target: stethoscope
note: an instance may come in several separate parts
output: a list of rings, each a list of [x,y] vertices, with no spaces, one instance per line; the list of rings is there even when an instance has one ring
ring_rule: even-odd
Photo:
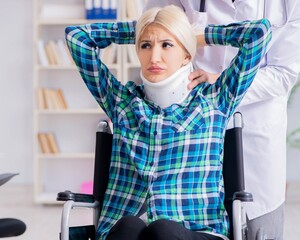
[[[205,0],[201,0],[200,5],[199,13],[200,12],[205,12]]]
[[[287,11],[286,0],[284,0],[284,7],[285,21],[284,19],[283,23],[279,24],[272,24],[273,29],[274,28],[278,28],[282,27],[288,22]],[[199,13],[200,12],[205,12],[205,0],[201,0],[200,3]],[[266,16],[267,15],[266,10],[266,0],[264,0],[264,16]],[[258,5],[260,5],[259,3]],[[234,3],[234,0],[233,1]]]

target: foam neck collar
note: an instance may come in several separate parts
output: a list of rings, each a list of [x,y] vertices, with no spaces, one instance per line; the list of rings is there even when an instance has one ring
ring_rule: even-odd
[[[166,79],[156,83],[151,82],[144,78],[144,77],[141,71],[140,75],[143,82],[145,94],[147,99],[153,102],[158,105],[162,108],[166,108],[176,103],[179,104],[183,102],[186,98],[190,92],[187,88],[188,83],[190,82],[188,78],[189,74],[193,71],[193,67],[191,62],[186,65],[182,67],[177,71]]]

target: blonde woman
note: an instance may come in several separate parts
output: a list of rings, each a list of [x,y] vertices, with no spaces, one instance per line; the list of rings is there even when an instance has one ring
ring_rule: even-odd
[[[112,120],[114,132],[110,172],[110,177],[97,232],[97,239],[149,239],[153,240],[192,239],[228,239],[229,231],[229,220],[223,204],[224,194],[222,172],[223,139],[227,122],[252,82],[271,37],[270,23],[265,19],[253,22],[249,21],[222,26],[207,26],[204,33],[197,35],[182,10],[174,6],[168,6],[163,8],[153,8],[144,13],[137,22],[98,23],[81,26],[73,26],[66,29],[68,46],[80,73],[88,88],[100,106]],[[191,62],[197,48],[215,45],[230,45],[240,49],[231,64],[220,76],[215,84],[202,84],[190,91],[187,88],[189,75],[193,69]],[[124,87],[113,75],[98,56],[99,49],[106,47],[112,43],[123,44],[136,44],[137,55],[140,61],[142,86],[129,81]],[[145,201],[147,205],[147,218],[145,222],[136,216]]]

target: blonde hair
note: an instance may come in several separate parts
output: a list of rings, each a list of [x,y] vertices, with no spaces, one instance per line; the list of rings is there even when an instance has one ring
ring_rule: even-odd
[[[196,53],[196,36],[191,24],[188,19],[183,10],[176,6],[172,5],[167,6],[162,8],[152,8],[143,13],[137,22],[136,27],[136,51],[138,51],[138,47],[140,38],[147,26],[153,23],[159,24],[164,27],[174,35],[176,39],[180,42],[189,54],[192,60]]]

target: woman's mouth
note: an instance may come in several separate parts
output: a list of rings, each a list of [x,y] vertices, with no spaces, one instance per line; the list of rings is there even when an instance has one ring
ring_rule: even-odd
[[[156,66],[152,66],[148,68],[148,71],[152,73],[159,73],[164,70],[163,68]]]

